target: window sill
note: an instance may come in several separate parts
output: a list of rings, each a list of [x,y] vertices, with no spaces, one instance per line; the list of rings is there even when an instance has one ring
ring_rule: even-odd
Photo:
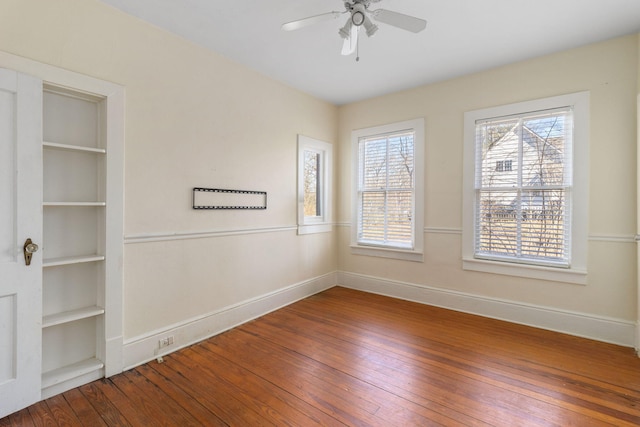
[[[317,223],[319,224],[298,225],[297,235],[301,235],[331,232],[332,230],[332,223]]]
[[[470,258],[463,258],[463,270],[477,271],[482,272],[505,275],[528,278],[568,283],[586,285],[587,283],[587,272],[584,270],[559,268],[522,264],[508,263]]]
[[[351,245],[351,253],[354,255],[360,255],[395,259],[418,262],[424,262],[424,256],[422,252],[406,250],[378,247],[368,246],[361,246]]]

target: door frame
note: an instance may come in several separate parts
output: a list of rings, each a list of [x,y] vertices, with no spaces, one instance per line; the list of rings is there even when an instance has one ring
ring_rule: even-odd
[[[105,342],[97,345],[101,348],[106,378],[123,371],[123,304],[124,192],[124,134],[125,90],[123,86],[12,54],[0,51],[0,67],[31,75],[42,80],[44,85],[66,88],[76,92],[84,92],[104,98],[107,118],[106,129],[106,190],[105,199],[107,207],[105,238],[105,293],[104,298]]]

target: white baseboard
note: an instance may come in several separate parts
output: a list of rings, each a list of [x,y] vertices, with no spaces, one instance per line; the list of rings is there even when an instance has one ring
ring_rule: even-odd
[[[183,322],[124,341],[122,356],[124,371],[218,334],[297,301],[337,285],[349,288],[502,320],[629,347],[636,347],[636,330],[640,329],[634,322],[554,309],[511,301],[491,298],[433,287],[344,272],[335,272],[287,287],[216,311],[205,316]],[[174,343],[159,350],[159,340],[170,336],[174,337]]]
[[[338,284],[345,287],[459,311],[573,335],[629,347],[636,347],[636,323],[628,321],[566,311],[505,300],[495,299],[422,285],[401,282],[345,272],[338,272]]]
[[[105,377],[104,370],[101,368],[96,370],[50,386],[42,389],[41,394],[41,400],[44,400],[69,390]]]
[[[283,288],[278,290],[216,311],[195,319],[191,319],[145,335],[126,340],[123,347],[123,361],[124,371],[203,340],[218,334],[297,301],[337,285],[337,273],[334,272]],[[159,349],[159,340],[171,336],[173,337],[173,344]]]

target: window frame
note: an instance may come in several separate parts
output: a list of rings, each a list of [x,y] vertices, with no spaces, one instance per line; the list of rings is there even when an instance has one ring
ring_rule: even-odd
[[[297,140],[298,173],[297,180],[297,215],[298,219],[297,230],[299,235],[327,232],[332,231],[332,206],[331,202],[332,164],[332,154],[333,148],[331,144],[303,135],[298,135]],[[305,152],[311,152],[319,155],[319,165],[318,170],[320,177],[316,176],[317,186],[321,195],[318,201],[320,208],[320,215],[314,216],[306,216],[304,209]]]
[[[586,284],[587,274],[589,164],[589,91],[569,94],[470,111],[464,114],[463,200],[462,258],[463,269],[468,270],[579,284]],[[573,108],[572,164],[573,182],[570,192],[571,201],[570,226],[571,239],[570,244],[570,263],[566,268],[530,263],[520,263],[512,259],[505,261],[493,259],[489,260],[477,257],[475,253],[476,234],[475,230],[476,204],[475,174],[476,162],[476,122],[507,116],[516,116],[538,111],[558,109],[564,107]]]
[[[351,254],[389,258],[420,262],[424,261],[424,189],[425,139],[424,118],[410,120],[383,125],[360,129],[352,131],[352,203],[351,236],[350,248]],[[360,155],[360,140],[379,136],[405,132],[411,130],[414,134],[414,158],[413,219],[413,248],[407,248],[383,245],[365,244],[358,242],[359,220],[360,216],[359,195]]]

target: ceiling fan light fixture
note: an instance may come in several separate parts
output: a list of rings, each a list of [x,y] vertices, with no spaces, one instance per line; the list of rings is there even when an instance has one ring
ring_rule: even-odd
[[[361,26],[369,38],[378,32],[378,26],[372,22],[372,19],[378,22],[415,33],[423,31],[426,26],[426,21],[420,18],[384,9],[369,10],[370,4],[379,2],[383,0],[341,0],[344,6],[345,10],[341,12],[335,11],[325,13],[289,22],[282,25],[282,29],[286,31],[296,30],[310,25],[328,20],[337,18],[348,14],[348,18],[343,26],[338,32],[343,41],[342,55],[349,55],[358,51],[358,34]],[[356,61],[360,58],[356,57]]]
[[[364,26],[368,37],[372,37],[377,31],[378,30],[378,26],[372,23],[370,19],[367,16],[364,22]]]
[[[352,14],[351,19],[352,23],[357,26],[360,26],[364,24],[366,20],[365,18],[366,18],[363,12],[358,10],[355,10]]]
[[[359,27],[364,24],[367,18],[365,12],[366,6],[359,2],[355,2],[351,9],[351,20],[354,25]]]
[[[349,39],[351,32],[352,25],[352,21],[348,20],[346,23],[339,31],[340,36],[344,39]]]

